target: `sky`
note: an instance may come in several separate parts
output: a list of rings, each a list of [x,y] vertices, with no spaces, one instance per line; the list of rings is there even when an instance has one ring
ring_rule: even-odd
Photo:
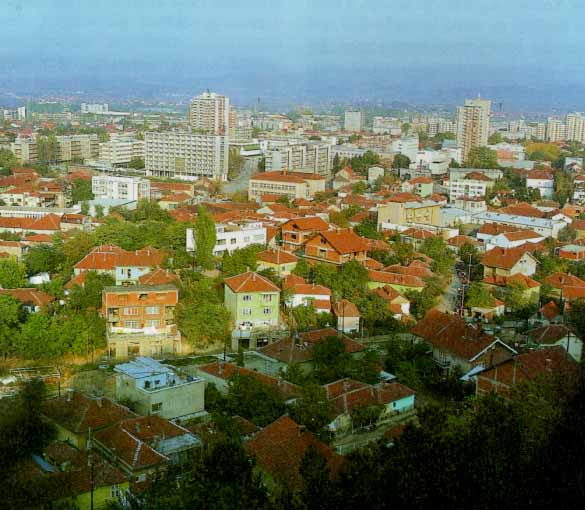
[[[424,104],[461,102],[465,97],[481,95],[504,103],[508,108],[577,108],[584,102],[585,78],[585,32],[583,25],[585,6],[582,0],[212,0],[1,0],[0,19],[0,90],[21,93],[60,91],[108,92],[131,95],[172,93],[195,94],[207,88],[229,94],[236,102],[280,98],[301,103],[334,100],[359,101],[407,101]]]

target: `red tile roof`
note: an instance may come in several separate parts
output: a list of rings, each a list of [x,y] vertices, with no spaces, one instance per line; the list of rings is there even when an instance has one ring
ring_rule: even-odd
[[[278,171],[271,171],[269,172],[261,172],[251,177],[250,180],[281,182],[303,183],[307,180],[324,180],[324,177],[314,174],[302,173],[298,172]]]
[[[416,265],[403,266],[399,264],[394,264],[384,268],[384,272],[394,273],[398,274],[414,276],[421,278],[427,278],[433,276],[433,272],[429,269],[425,267],[421,267]]]
[[[332,304],[332,309],[334,314],[339,317],[359,317],[361,316],[357,307],[352,303],[346,299],[342,299]]]
[[[175,274],[161,268],[154,269],[155,270],[143,275],[139,279],[139,284],[144,285],[156,285],[173,284],[179,282],[179,277]]]
[[[527,252],[528,256],[534,258],[532,255],[521,248],[505,248],[495,247],[484,254],[481,259],[481,264],[488,267],[494,267],[508,270],[513,268],[524,255]]]
[[[304,430],[288,416],[283,416],[259,432],[254,438],[245,444],[246,450],[254,456],[260,467],[268,472],[276,479],[293,487],[300,487],[302,480],[299,471],[302,461],[308,449],[312,447],[325,459],[330,475],[335,476],[339,473],[345,460],[326,444],[322,442],[310,432]]]
[[[26,305],[32,305],[40,307],[44,307],[55,300],[55,297],[42,291],[38,290],[35,288],[17,288],[15,289],[0,289],[0,295],[8,295],[12,297],[16,300]]]
[[[78,270],[113,270],[117,267],[156,267],[162,265],[167,256],[165,252],[148,247],[131,252],[126,251],[114,245],[103,245],[95,248],[79,262],[74,267]]]
[[[397,285],[407,287],[424,288],[426,285],[424,281],[420,278],[415,276],[384,272],[382,271],[374,271],[370,270],[368,273],[368,279],[372,282],[389,284],[390,285]]]
[[[509,240],[514,241],[525,240],[541,238],[545,237],[533,231],[527,230],[520,231],[510,232],[502,234]]]
[[[317,216],[312,217],[302,217],[287,221],[287,222],[282,225],[282,231],[327,231],[330,225],[321,218]]]
[[[585,287],[585,281],[581,279],[574,275],[560,272],[557,272],[550,275],[545,278],[544,282],[553,287],[559,289],[563,289],[569,287]]]
[[[560,324],[554,324],[541,327],[531,330],[526,333],[531,339],[534,342],[541,345],[550,345],[568,336],[572,336],[574,339],[578,338],[576,334],[564,325]]]
[[[280,292],[280,289],[270,280],[254,272],[249,271],[245,273],[225,279],[224,282],[234,293],[244,292]]]
[[[259,261],[274,264],[287,264],[297,262],[298,258],[294,255],[290,253],[283,250],[274,250],[270,249],[257,253],[256,260]]]
[[[498,275],[492,276],[488,276],[484,277],[483,282],[490,285],[505,286],[511,283],[517,283],[525,287],[530,288],[534,288],[542,286],[540,283],[525,275],[519,273],[511,276]]]
[[[333,248],[336,251],[341,254],[366,251],[367,249],[367,243],[365,238],[357,235],[351,230],[345,230],[341,231],[332,231],[320,232],[318,235],[322,236]]]
[[[561,311],[556,302],[551,300],[551,301],[541,307],[539,311],[547,320],[551,321],[561,315]]]

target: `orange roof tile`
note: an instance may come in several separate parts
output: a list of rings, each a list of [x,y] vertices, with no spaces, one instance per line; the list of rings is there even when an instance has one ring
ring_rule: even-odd
[[[270,280],[254,272],[249,271],[245,273],[228,278],[223,281],[234,293],[245,292],[280,292],[280,289]]]

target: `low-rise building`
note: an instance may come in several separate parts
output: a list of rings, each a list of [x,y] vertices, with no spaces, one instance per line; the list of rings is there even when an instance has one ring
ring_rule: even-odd
[[[409,193],[397,193],[386,199],[384,204],[379,205],[377,210],[378,218],[378,229],[385,223],[397,225],[440,225],[440,212],[441,204],[431,199],[423,199],[416,195]]]
[[[321,232],[325,232],[329,230],[329,224],[321,218],[317,216],[305,217],[292,219],[283,224],[281,228],[283,248],[290,252],[295,252],[301,249],[306,242],[315,234]]]
[[[250,223],[224,223],[215,225],[216,233],[216,242],[213,251],[213,256],[221,256],[226,252],[230,254],[237,249],[242,249],[255,244],[266,245],[266,229],[261,222],[252,222]],[[188,228],[186,231],[186,246],[188,252],[195,252],[196,242],[195,233],[194,229]]]
[[[532,254],[520,248],[511,248],[511,249],[495,247],[483,255],[481,259],[481,263],[484,268],[484,277],[492,276],[511,276],[517,274],[521,274],[525,276],[532,276],[536,271],[538,261]]]
[[[284,277],[291,274],[294,269],[295,269],[298,259],[294,254],[285,251],[278,248],[275,250],[271,249],[260,252],[256,254],[257,268],[260,271],[267,269],[272,269],[280,277]]]
[[[205,384],[202,379],[190,376],[182,376],[173,368],[148,357],[139,357],[127,363],[117,365],[114,369],[116,373],[116,399],[131,402],[135,410],[143,415],[156,414],[167,419],[186,418],[191,417],[204,411],[204,402]]]
[[[360,320],[361,316],[357,307],[352,303],[346,299],[342,299],[332,303],[332,311],[336,320],[338,330],[344,333],[349,333],[358,332],[360,329]]]
[[[288,197],[291,200],[303,198],[308,199],[313,198],[316,193],[325,191],[325,185],[326,179],[318,174],[313,174],[297,172],[277,171],[258,173],[249,179],[248,196],[250,200],[256,200],[267,194],[274,194]]]
[[[527,174],[526,184],[527,188],[531,188],[538,189],[542,198],[552,199],[554,191],[554,176],[552,171],[544,169],[535,169]]]
[[[304,246],[304,257],[326,263],[337,265],[341,265],[353,260],[364,263],[367,258],[367,241],[353,232],[353,230],[341,230],[339,231],[323,231],[319,232],[311,239],[306,242]]]
[[[146,199],[150,200],[150,180],[139,177],[106,175],[94,175],[92,178],[92,191],[96,199],[137,201],[142,199]]]

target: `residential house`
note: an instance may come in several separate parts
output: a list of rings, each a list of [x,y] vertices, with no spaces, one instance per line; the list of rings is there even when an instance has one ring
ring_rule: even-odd
[[[292,488],[299,488],[302,484],[300,469],[304,456],[310,448],[316,450],[319,455],[324,458],[327,471],[330,477],[336,477],[340,472],[345,460],[328,445],[319,440],[314,434],[306,430],[287,416],[282,416],[256,434],[256,436],[245,444],[246,451],[255,458],[258,467],[264,475],[266,483],[270,486],[276,482],[282,483]]]
[[[440,367],[450,370],[457,367],[465,374],[477,366],[490,366],[515,354],[516,351],[497,338],[486,334],[480,329],[463,321],[460,317],[444,313],[434,309],[429,311],[425,317],[419,321],[412,331],[413,335],[429,343],[432,347],[432,358]]]
[[[224,288],[225,306],[230,311],[236,328],[242,329],[274,327],[279,325],[279,309],[280,289],[272,282],[266,278],[254,272],[248,272],[225,279]]]
[[[431,177],[424,176],[420,176],[412,179],[408,181],[402,182],[402,192],[411,192],[423,198],[430,197],[433,193],[433,181]]]
[[[353,171],[352,167],[345,167],[338,171],[332,181],[332,186],[334,190],[337,190],[356,183],[361,182],[367,183],[367,179],[363,176]]]
[[[511,286],[517,286],[524,289],[523,294],[526,300],[531,303],[537,303],[539,299],[541,284],[537,281],[520,273],[517,273],[511,276],[491,275],[484,277],[483,282],[486,285],[491,288],[500,287],[498,288],[503,288]]]
[[[484,268],[484,277],[495,276],[511,276],[515,274],[522,274],[525,276],[532,276],[536,271],[538,261],[532,254],[519,248],[515,248],[509,249],[496,247],[485,253],[480,260]]]
[[[399,225],[440,225],[440,212],[441,204],[429,198],[425,199],[410,193],[396,193],[385,199],[383,204],[378,205],[377,211],[378,219],[378,228],[389,228],[384,226],[384,224]]]
[[[505,232],[492,237],[485,245],[485,250],[488,251],[496,247],[507,249],[516,248],[528,243],[535,244],[541,243],[545,240],[544,236],[533,231],[527,230],[519,230],[512,232]]]
[[[387,302],[389,311],[392,313],[394,318],[400,320],[410,315],[410,301],[401,294],[395,289],[389,285],[385,285],[385,286],[374,289],[373,293],[383,299]]]
[[[451,203],[458,199],[463,198],[478,198],[485,197],[487,190],[492,188],[494,184],[494,181],[483,173],[476,170],[465,175],[458,179],[449,179],[449,199]]]
[[[165,285],[139,285],[123,287],[105,287],[102,292],[102,314],[106,321],[106,329],[109,355],[113,358],[125,358],[129,356],[161,356],[165,354],[181,352],[181,337],[176,325],[175,311],[178,301],[178,290],[175,285],[167,284]]]
[[[296,266],[298,259],[296,256],[289,252],[279,249],[273,250],[272,248],[267,250],[263,251],[256,254],[257,266],[257,270],[260,271],[267,269],[272,269],[280,277],[284,277],[292,273]]]
[[[558,248],[556,251],[556,255],[560,258],[567,260],[573,261],[577,262],[585,260],[585,246],[580,244],[576,244],[570,243]]]
[[[409,291],[421,292],[426,286],[425,280],[417,276],[386,272],[387,271],[378,271],[370,270],[368,273],[368,288],[374,289],[388,285],[397,291],[402,294]]]
[[[539,190],[541,198],[551,199],[553,197],[554,189],[554,176],[551,169],[534,169],[527,174],[526,183],[526,188],[533,188]]]
[[[317,233],[328,231],[330,227],[328,223],[318,216],[307,216],[309,217],[298,218],[290,220],[283,224],[281,228],[282,236],[282,244],[284,249],[290,252],[295,252],[301,249],[305,243]]]
[[[362,237],[357,235],[351,230],[341,230],[337,231],[330,231],[320,232],[316,234],[304,244],[304,257],[310,259],[325,263],[337,265],[341,265],[352,260],[363,262],[367,259],[367,241]]]
[[[332,304],[332,311],[337,322],[337,329],[345,333],[359,332],[360,328],[360,320],[361,316],[356,306],[346,299],[342,299]]]
[[[46,308],[51,303],[55,301],[55,297],[35,288],[19,288],[15,289],[0,289],[0,295],[6,295],[11,297],[21,303],[23,309],[30,313],[36,313]]]
[[[488,365],[484,370],[477,374],[476,395],[479,397],[490,393],[494,393],[503,398],[510,398],[516,386],[525,382],[553,379],[558,386],[566,390],[570,390],[578,385],[579,377],[579,370],[578,363],[566,351],[563,347],[556,346],[527,352]]]
[[[172,419],[190,417],[204,411],[204,400],[205,384],[203,379],[180,375],[175,368],[163,364],[149,357],[137,357],[132,361],[114,366],[114,371],[116,375],[116,398],[121,401],[131,401],[136,411],[143,415],[156,414],[167,419]]]
[[[546,348],[556,346],[560,346],[578,362],[582,360],[583,346],[583,340],[578,336],[569,328],[562,324],[547,325],[531,330],[526,333],[527,337],[527,343],[530,348]]]
[[[497,211],[488,211],[473,215],[471,218],[471,223],[482,225],[489,223],[500,224],[515,227],[515,230],[529,229],[545,237],[552,237],[556,239],[561,230],[572,222],[563,215],[551,218],[538,217],[507,213],[503,208]]]
[[[313,305],[317,313],[329,313],[331,310],[331,290],[325,286],[306,283],[304,279],[295,275],[294,278],[288,278],[283,281],[283,289],[287,290],[286,305],[292,308],[299,306],[306,306]]]
[[[576,296],[575,289],[582,289],[585,293],[585,281],[574,275],[567,273],[556,272],[547,276],[543,281],[551,287],[552,287],[552,293],[561,297],[567,299],[571,296]]]
[[[230,254],[237,249],[242,249],[255,244],[263,245],[266,244],[266,229],[261,222],[230,222],[228,223],[219,223],[215,225],[216,233],[216,242],[213,251],[213,256],[221,256],[226,252]],[[186,248],[188,252],[194,252],[196,248],[195,230],[190,228],[186,230]]]

